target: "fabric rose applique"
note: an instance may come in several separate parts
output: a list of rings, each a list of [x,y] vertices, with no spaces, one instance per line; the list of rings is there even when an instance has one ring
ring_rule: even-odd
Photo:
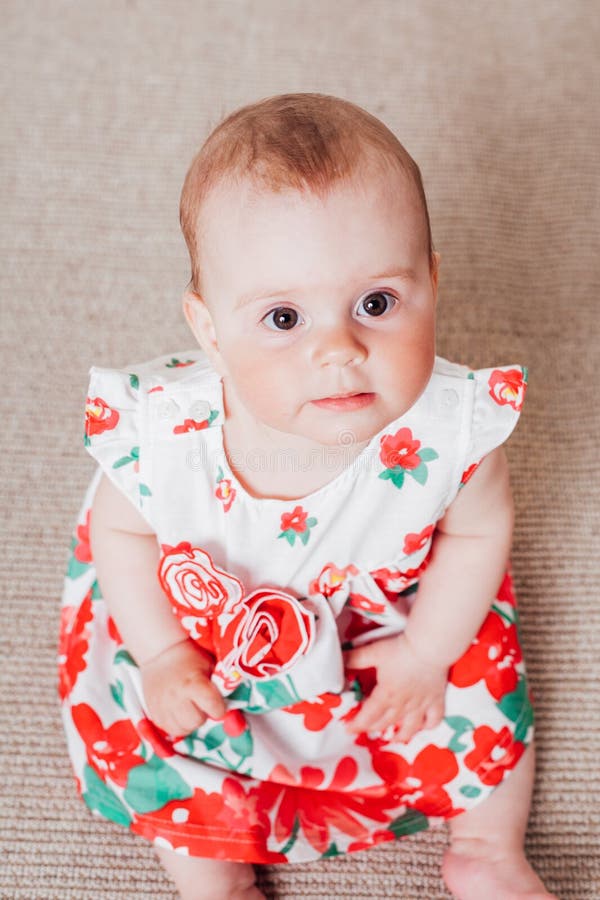
[[[173,547],[164,547],[158,573],[160,582],[183,626],[197,643],[215,656],[217,661],[213,675],[225,694],[233,695],[251,710],[250,695],[255,693],[247,683],[265,681],[285,675],[312,647],[315,637],[315,614],[301,601],[279,589],[259,588],[246,595],[243,586],[235,576],[217,567],[206,551],[185,542]],[[298,699],[289,678],[286,690],[281,692],[281,700],[267,703],[270,709]],[[262,710],[266,694],[273,700],[273,691],[259,691],[256,705]]]

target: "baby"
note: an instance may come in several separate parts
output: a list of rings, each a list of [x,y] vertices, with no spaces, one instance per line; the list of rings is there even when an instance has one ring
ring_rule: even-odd
[[[81,794],[89,808],[149,839],[184,900],[262,898],[252,864],[311,860],[375,846],[449,819],[451,840],[441,871],[451,893],[462,900],[551,897],[526,860],[523,847],[534,775],[533,727],[508,564],[514,515],[503,443],[517,424],[527,373],[517,365],[473,371],[434,355],[439,256],[434,252],[424,191],[417,165],[384,124],[351,103],[315,93],[277,96],[238,110],[214,130],[190,166],[181,197],[181,219],[193,273],[183,299],[184,313],[201,349],[122,369],[91,369],[85,444],[100,465],[83,505],[65,587],[61,640],[60,688],[69,747]]]

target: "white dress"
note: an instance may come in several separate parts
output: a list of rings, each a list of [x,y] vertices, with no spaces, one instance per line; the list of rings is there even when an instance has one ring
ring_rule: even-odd
[[[342,649],[401,632],[429,555],[434,526],[483,457],[508,437],[519,418],[527,372],[517,365],[473,371],[439,358],[427,388],[412,408],[375,435],[361,454],[327,485],[296,501],[251,497],[234,477],[224,452],[222,382],[201,351],[192,351],[119,370],[92,368],[86,419],[86,447],[100,465],[86,495],[77,526],[64,590],[60,656],[60,691],[69,748],[80,792],[89,808],[151,840],[189,854],[256,862],[295,862],[361,849],[438,823],[482,801],[516,764],[533,733],[533,719],[517,632],[517,615],[508,572],[472,647],[450,668],[444,722],[400,745],[392,728],[384,734],[350,734],[345,727],[373,686],[372,670],[344,672]],[[228,702],[224,720],[210,720],[189,735],[166,736],[147,717],[139,673],[104,605],[89,548],[89,509],[102,471],[136,506],[155,531],[162,553],[158,574],[168,603],[192,638],[216,656],[213,680]]]

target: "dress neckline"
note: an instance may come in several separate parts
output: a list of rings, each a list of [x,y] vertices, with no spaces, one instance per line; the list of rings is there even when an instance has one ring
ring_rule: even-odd
[[[219,432],[217,449],[220,457],[219,463],[225,475],[230,481],[239,496],[244,498],[246,502],[258,504],[285,505],[295,504],[299,505],[311,503],[340,486],[359,470],[369,471],[376,463],[379,458],[379,445],[382,437],[392,429],[397,431],[406,415],[415,407],[429,386],[430,381],[413,406],[399,417],[386,424],[382,429],[375,433],[360,453],[340,472],[332,479],[313,491],[299,497],[283,498],[264,496],[256,496],[250,493],[239,480],[231,469],[225,448],[224,437],[225,410],[223,385],[222,378],[218,378],[217,384],[218,396],[221,414],[221,422],[217,427]]]

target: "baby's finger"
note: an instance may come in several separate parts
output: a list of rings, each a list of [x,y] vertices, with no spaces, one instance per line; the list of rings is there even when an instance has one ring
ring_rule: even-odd
[[[204,678],[202,678],[190,685],[188,696],[193,703],[208,716],[213,719],[220,719],[225,715],[227,708],[224,699],[219,692],[213,683]]]
[[[172,716],[172,725],[168,732],[170,735],[187,735],[199,728],[205,722],[207,717],[205,712],[195,704],[192,700],[186,699],[179,704],[177,709]]]
[[[390,713],[389,699],[375,688],[371,695],[364,703],[360,711],[357,715],[348,725],[348,730],[355,733],[373,730],[374,725],[384,719]]]
[[[398,730],[397,741],[404,743],[410,741],[414,735],[424,728],[424,717],[422,711],[416,711],[414,712],[409,712],[403,717],[400,729]]]
[[[444,703],[436,703],[429,707],[425,716],[425,723],[424,727],[427,729],[434,728],[443,720],[444,714]]]

